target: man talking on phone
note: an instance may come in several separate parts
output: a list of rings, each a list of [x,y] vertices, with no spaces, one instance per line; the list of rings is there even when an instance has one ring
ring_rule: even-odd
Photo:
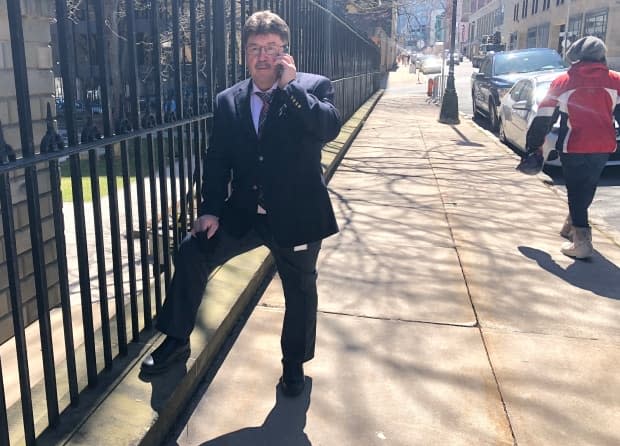
[[[190,236],[181,243],[175,262],[175,273],[157,322],[157,328],[167,336],[161,345],[142,362],[142,372],[151,374],[163,372],[176,362],[186,359],[189,352],[189,337],[194,327],[197,312],[211,271],[234,256],[263,245],[271,250],[283,285],[285,308],[281,339],[283,373],[280,379],[280,388],[286,396],[296,396],[303,392],[305,381],[303,363],[314,357],[317,307],[316,265],[322,239],[336,233],[338,229],[323,176],[321,158],[323,145],[338,136],[341,126],[340,114],[333,104],[334,92],[330,79],[317,75],[297,72],[294,58],[288,53],[289,29],[284,19],[269,11],[259,11],[250,16],[244,25],[243,34],[247,66],[251,77],[223,91],[216,97],[212,138],[206,155],[202,191],[203,201]]]

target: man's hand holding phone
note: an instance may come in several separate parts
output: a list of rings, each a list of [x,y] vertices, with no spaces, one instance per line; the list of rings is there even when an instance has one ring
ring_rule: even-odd
[[[288,53],[288,49],[289,48],[285,47],[282,53],[276,56],[275,63],[277,65],[278,75],[278,87],[283,88],[291,81],[295,80],[296,76],[296,68],[294,60],[292,56]]]

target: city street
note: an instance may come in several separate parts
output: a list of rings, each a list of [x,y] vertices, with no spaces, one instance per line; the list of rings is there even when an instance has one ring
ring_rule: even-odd
[[[611,227],[620,232],[620,166],[610,166],[605,169],[594,202],[591,207],[593,221],[597,224]],[[470,80],[472,73],[476,70],[467,58],[459,65],[455,66],[455,85],[458,97],[459,109],[461,116],[467,119],[472,119],[472,106]],[[549,183],[561,193],[566,194],[561,169],[552,167],[544,169],[549,178]],[[473,121],[480,127],[497,138],[497,134],[489,132],[488,121],[482,117]]]

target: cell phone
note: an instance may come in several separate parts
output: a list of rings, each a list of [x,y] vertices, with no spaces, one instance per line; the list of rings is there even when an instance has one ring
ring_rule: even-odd
[[[276,72],[276,78],[279,79],[281,78],[284,69],[282,65],[278,65]],[[288,45],[284,45],[282,49],[282,52],[278,55],[288,54],[289,52],[289,47]]]

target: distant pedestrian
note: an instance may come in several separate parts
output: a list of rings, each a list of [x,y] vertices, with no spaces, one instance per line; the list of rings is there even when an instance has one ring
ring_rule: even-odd
[[[168,100],[165,101],[164,106],[164,122],[170,122],[176,120],[176,102],[174,98],[174,94],[171,90],[168,95]]]
[[[214,124],[211,142],[206,154],[201,208],[190,235],[181,244],[175,262],[175,273],[157,321],[157,328],[167,335],[162,344],[142,362],[142,371],[146,373],[162,373],[189,353],[189,339],[210,273],[213,269],[239,254],[264,245],[271,251],[283,285],[285,309],[281,338],[282,362],[281,390],[288,396],[300,395],[305,385],[303,363],[313,358],[315,349],[317,299],[316,264],[323,239],[337,232],[338,228],[323,175],[321,157],[323,146],[337,136],[341,128],[341,117],[334,104],[334,87],[325,76],[298,72],[293,56],[288,53],[289,27],[278,15],[268,11],[259,11],[248,17],[243,30],[243,41],[250,78],[236,84],[218,94],[215,101]]]
[[[588,36],[573,42],[566,55],[572,64],[568,71],[553,81],[546,96],[539,105],[538,112],[527,134],[527,147],[531,150],[541,150],[545,136],[560,117],[560,130],[555,148],[559,152],[567,191],[569,213],[560,232],[562,236],[570,240],[562,245],[561,252],[567,256],[583,259],[591,257],[593,253],[591,230],[588,221],[588,209],[593,200],[600,177],[610,154],[616,150],[616,133],[613,120],[620,121],[620,73],[610,70],[607,65],[605,43],[597,37]]]

